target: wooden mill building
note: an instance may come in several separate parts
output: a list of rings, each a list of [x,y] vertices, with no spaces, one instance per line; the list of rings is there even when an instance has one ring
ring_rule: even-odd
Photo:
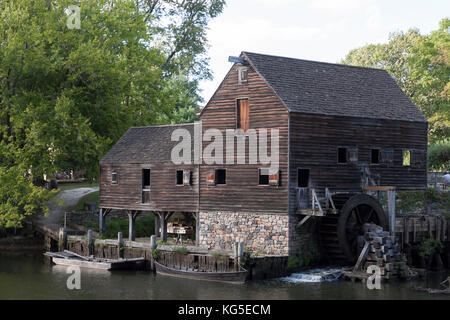
[[[234,242],[243,241],[249,250],[263,254],[282,255],[293,254],[305,244],[300,225],[306,215],[325,216],[331,214],[339,218],[340,211],[353,196],[362,192],[362,188],[367,185],[392,186],[398,189],[426,189],[427,120],[398,86],[393,78],[384,70],[302,60],[246,52],[242,52],[200,115],[202,134],[211,129],[217,129],[225,135],[226,130],[241,129],[239,134],[246,139],[245,163],[221,164],[192,163],[176,165],[171,160],[171,151],[178,142],[171,140],[172,131],[183,128],[194,136],[194,124],[130,128],[101,161],[100,195],[101,221],[111,209],[128,210],[132,222],[140,211],[151,211],[157,214],[164,238],[166,221],[173,212],[192,213],[197,220],[197,242],[199,246],[218,249],[230,249]],[[249,160],[258,148],[250,148],[248,133],[253,129],[257,132],[266,128],[270,135],[272,128],[279,131],[279,170],[274,174],[267,174],[269,165],[251,164]],[[364,198],[350,202],[356,207],[366,208],[369,221],[373,211],[380,211],[379,206]],[[202,141],[202,151],[212,142]],[[382,222],[379,216],[374,222]],[[196,147],[193,139],[192,150]]]

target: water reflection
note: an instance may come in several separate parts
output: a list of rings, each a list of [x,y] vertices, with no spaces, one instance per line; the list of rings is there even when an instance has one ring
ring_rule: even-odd
[[[81,269],[81,290],[69,290],[66,285],[67,279],[71,275],[66,273],[68,267],[51,265],[41,253],[27,254],[10,254],[0,253],[0,299],[176,299],[231,299],[235,300],[258,299],[396,299],[450,299],[450,296],[436,295],[412,291],[411,287],[418,286],[439,288],[439,282],[445,279],[449,274],[431,274],[427,279],[410,282],[397,282],[382,285],[382,290],[369,290],[361,283],[352,283],[348,281],[297,283],[283,281],[279,279],[275,280],[254,282],[238,285],[199,281],[159,276],[149,272],[137,271],[108,271],[92,269]]]

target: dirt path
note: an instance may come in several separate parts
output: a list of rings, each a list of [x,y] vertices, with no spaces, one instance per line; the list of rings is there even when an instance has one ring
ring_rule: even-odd
[[[47,217],[43,216],[39,216],[35,221],[35,223],[41,226],[45,226],[50,228],[55,231],[59,230],[59,228],[63,225],[64,221],[64,214],[67,210],[76,205],[81,198],[86,195],[90,193],[98,191],[100,189],[97,187],[90,188],[88,187],[82,187],[84,188],[79,188],[61,191],[56,197],[48,202],[48,204],[50,211]],[[62,201],[65,203],[62,205],[58,205],[57,202]]]

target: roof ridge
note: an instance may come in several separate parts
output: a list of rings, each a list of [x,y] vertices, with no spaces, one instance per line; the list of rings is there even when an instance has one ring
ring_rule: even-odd
[[[183,126],[194,125],[194,123],[183,123],[179,124],[172,124],[160,125],[142,126],[135,126],[129,127],[129,131],[131,129],[138,129],[149,128],[166,127]]]
[[[247,54],[251,54],[264,56],[278,58],[287,59],[292,60],[309,62],[313,63],[330,65],[342,67],[348,67],[362,69],[381,71],[387,72],[386,70],[381,68],[367,67],[351,65],[339,63],[324,62],[322,61],[303,59],[290,57],[275,55],[257,53],[255,52],[243,51],[240,53]]]

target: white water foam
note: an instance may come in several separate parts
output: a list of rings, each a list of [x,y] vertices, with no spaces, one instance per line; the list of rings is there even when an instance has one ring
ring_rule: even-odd
[[[280,278],[279,280],[294,283],[310,283],[325,282],[336,281],[342,276],[342,272],[352,268],[346,267],[338,267],[340,268],[332,267],[327,268],[313,269],[300,273],[294,273],[287,277]]]

